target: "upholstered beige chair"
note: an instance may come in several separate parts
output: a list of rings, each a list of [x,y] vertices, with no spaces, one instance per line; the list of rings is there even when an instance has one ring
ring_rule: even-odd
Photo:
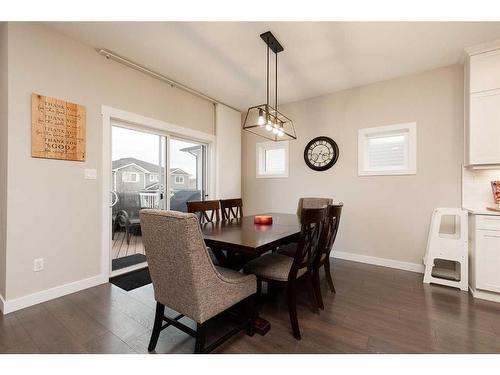
[[[172,325],[196,338],[195,353],[209,352],[233,335],[245,328],[248,334],[253,335],[256,312],[253,299],[256,292],[256,278],[252,275],[248,275],[213,265],[203,240],[198,219],[195,214],[146,209],[140,211],[141,226],[144,245],[154,290],[155,299],[157,303],[155,322],[148,350],[154,351],[161,330]],[[213,344],[205,347],[205,328],[208,320],[243,300],[248,304],[249,316],[245,317],[245,321]],[[196,331],[177,321],[185,315],[198,323]],[[179,316],[172,318],[164,316],[165,305],[178,312]],[[163,321],[168,322],[162,326]]]
[[[329,198],[303,197],[305,198],[300,198],[298,203],[297,210],[297,216],[301,217],[301,212],[303,208],[320,208],[333,204],[333,199]]]

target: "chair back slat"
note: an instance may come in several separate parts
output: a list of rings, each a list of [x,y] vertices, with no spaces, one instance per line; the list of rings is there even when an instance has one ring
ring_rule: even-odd
[[[237,219],[243,217],[243,202],[241,198],[231,199],[220,200],[220,204],[222,213],[222,219],[224,220]]]
[[[338,232],[343,203],[333,205],[329,205],[326,210],[324,225],[320,248],[317,254],[317,262],[320,263],[329,257]]]
[[[306,268],[311,269],[316,258],[317,252],[319,248],[321,235],[323,231],[324,220],[326,212],[326,207],[321,208],[317,208],[303,209],[301,212],[301,233],[291,270],[289,274],[289,279],[295,279],[299,270]]]
[[[220,204],[218,200],[213,200],[207,201],[186,202],[187,208],[188,213],[194,213],[198,217],[200,225],[201,224],[220,221],[220,214],[219,212],[220,208]]]

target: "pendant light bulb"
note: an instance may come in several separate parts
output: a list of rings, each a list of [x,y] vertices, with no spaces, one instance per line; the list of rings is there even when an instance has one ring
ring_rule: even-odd
[[[278,134],[279,131],[277,127],[274,127],[272,130],[273,134]]]
[[[267,131],[271,131],[273,128],[273,123],[271,119],[271,116],[268,116],[268,118],[267,123],[265,127]]]
[[[265,121],[264,114],[262,109],[259,109],[258,125],[261,126],[262,126],[266,123]]]

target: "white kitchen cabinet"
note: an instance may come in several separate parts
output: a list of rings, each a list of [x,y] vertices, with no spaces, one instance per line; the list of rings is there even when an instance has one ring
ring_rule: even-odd
[[[482,92],[485,91],[500,88],[500,49],[477,54],[470,57],[470,93]]]
[[[472,214],[469,219],[469,253],[470,267],[469,278],[471,290],[475,297],[500,302],[500,215],[482,215]]]
[[[500,90],[494,90],[480,93],[472,94],[470,98],[470,116],[469,139],[469,164],[473,165],[490,164],[495,164],[500,163]],[[499,73],[500,71],[500,63],[499,65]]]
[[[495,167],[500,165],[500,42],[496,48],[489,46],[487,50],[481,51],[475,50],[467,56],[465,67],[465,163],[467,167]]]
[[[500,293],[500,231],[496,231],[476,230],[476,244],[477,248],[476,257],[476,288],[479,289]]]

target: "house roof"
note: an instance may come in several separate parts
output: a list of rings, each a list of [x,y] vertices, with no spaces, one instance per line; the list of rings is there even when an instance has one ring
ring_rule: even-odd
[[[122,158],[120,159],[112,161],[112,169],[117,170],[132,164],[134,164],[143,169],[148,173],[158,173],[158,165],[134,158]],[[180,168],[170,168],[170,174],[181,174],[188,175],[190,174]],[[163,172],[163,166],[162,169]]]

